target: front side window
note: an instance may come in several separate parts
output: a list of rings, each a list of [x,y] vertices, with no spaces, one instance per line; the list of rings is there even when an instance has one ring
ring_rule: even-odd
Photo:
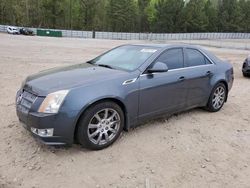
[[[162,54],[161,54],[157,60],[157,62],[161,62],[166,64],[167,65],[169,70],[181,68],[183,68],[184,65],[183,50],[180,48],[176,49],[172,49],[168,50]]]
[[[195,49],[186,49],[186,52],[188,64],[189,67],[196,66],[204,65],[209,64],[211,64],[209,60],[199,51]]]
[[[131,45],[125,45],[127,46],[122,46],[114,49],[98,57],[90,62],[90,63],[98,65],[105,65],[114,68],[130,71],[136,70],[138,68],[151,56],[160,48],[154,47]]]

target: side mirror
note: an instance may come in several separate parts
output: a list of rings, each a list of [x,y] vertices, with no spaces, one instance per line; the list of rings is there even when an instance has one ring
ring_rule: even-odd
[[[157,73],[168,72],[168,66],[164,63],[160,62],[156,62],[152,67],[147,70],[148,73]]]

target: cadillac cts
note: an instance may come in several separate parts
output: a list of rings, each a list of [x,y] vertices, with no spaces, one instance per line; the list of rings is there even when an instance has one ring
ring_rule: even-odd
[[[211,112],[218,112],[226,101],[234,79],[232,66],[228,63],[221,60],[212,54],[199,47],[186,45],[149,45],[124,45],[113,49],[86,63],[44,71],[26,78],[16,96],[16,107],[17,115],[25,128],[45,144],[54,145],[70,144],[77,142],[87,148],[96,150],[105,148],[112,144],[119,136],[121,132],[137,125],[143,121],[157,117],[164,114],[171,114],[197,107],[202,107]]]

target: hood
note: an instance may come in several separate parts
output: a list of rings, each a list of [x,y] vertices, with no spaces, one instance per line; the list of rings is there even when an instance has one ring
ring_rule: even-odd
[[[28,77],[27,78],[24,85],[24,89],[28,90],[40,96],[45,96],[48,94],[59,90],[70,89],[80,86],[93,84],[97,82],[99,83],[108,80],[112,79],[117,78],[128,73],[124,71],[111,69],[103,67],[99,67],[91,64],[83,63],[83,64],[51,69],[37,73]]]

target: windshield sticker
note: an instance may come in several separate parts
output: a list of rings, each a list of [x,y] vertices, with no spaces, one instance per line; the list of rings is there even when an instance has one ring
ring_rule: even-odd
[[[154,49],[142,49],[141,52],[146,53],[154,53],[158,50]]]

